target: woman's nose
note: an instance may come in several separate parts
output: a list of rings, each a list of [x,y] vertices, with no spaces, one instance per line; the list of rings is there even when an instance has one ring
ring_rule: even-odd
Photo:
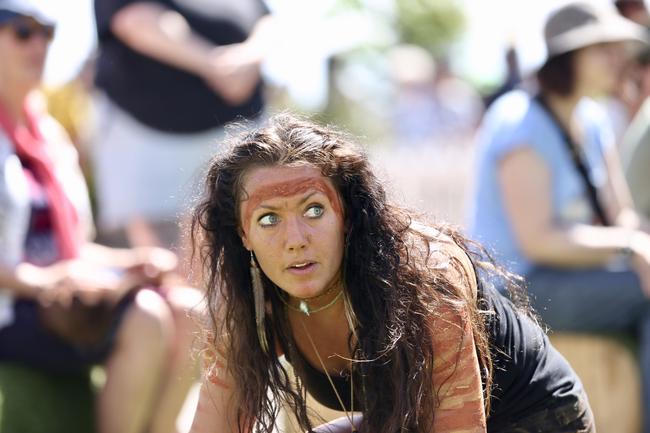
[[[287,219],[286,224],[286,245],[287,249],[292,250],[296,250],[304,248],[308,242],[308,237],[304,223],[300,219],[299,217],[292,217]]]

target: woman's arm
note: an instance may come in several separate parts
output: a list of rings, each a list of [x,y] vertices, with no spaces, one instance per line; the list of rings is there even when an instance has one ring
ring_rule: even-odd
[[[615,146],[610,146],[605,154],[605,161],[608,172],[608,181],[604,189],[609,217],[611,221],[615,221],[617,226],[641,230],[650,233],[650,221],[636,211],[630,190],[624,175],[619,153]]]
[[[16,268],[0,267],[0,288],[10,293],[14,296],[27,299],[35,299],[39,298],[47,287],[53,286],[63,278],[64,271],[60,267],[54,267],[44,268],[25,263],[21,263]]]
[[[510,153],[501,160],[497,170],[505,208],[515,235],[524,254],[536,263],[561,267],[578,267],[601,266],[616,258],[619,253],[630,247],[631,238],[648,236],[633,229],[618,227],[606,227],[584,224],[561,226],[554,219],[552,209],[551,186],[551,173],[541,158],[529,147],[522,147]]]
[[[220,384],[215,384],[205,379],[201,386],[198,404],[190,432],[191,433],[212,433],[216,432],[231,433],[239,433],[235,419],[237,413],[233,409],[230,400],[232,394],[231,390]]]
[[[237,422],[237,409],[234,403],[234,382],[225,365],[225,358],[213,350],[204,351],[204,379],[201,386],[198,405],[195,414],[190,433],[239,433]],[[249,424],[245,430],[247,432],[252,432],[252,424]]]
[[[193,31],[184,17],[177,12],[152,2],[140,1],[121,8],[113,17],[110,26],[112,33],[130,48],[144,55],[201,77],[218,93],[229,102],[235,104],[244,102],[255,88],[259,80],[259,68],[265,54],[270,18],[265,17],[259,21],[248,39],[242,43],[220,46],[216,46],[210,41]]]
[[[152,267],[152,271],[163,272],[170,272],[176,269],[178,260],[174,253],[166,249],[155,247],[114,248],[95,243],[87,242],[81,249],[81,258],[95,265],[127,270],[130,268],[148,266]]]
[[[433,373],[434,391],[439,404],[435,407],[433,433],[461,432],[466,433],[486,433],[486,418],[478,357],[467,306],[462,301],[457,305],[444,305],[436,311],[432,326],[433,334],[434,369]],[[448,280],[464,291],[465,302],[475,302],[477,291],[476,280],[472,266],[466,254],[456,245],[450,241],[444,243],[447,263],[446,267],[437,263],[438,269],[443,269]]]
[[[178,13],[153,2],[142,1],[128,5],[118,11],[113,17],[110,24],[110,28],[114,35],[133,50],[159,61],[198,75],[206,69],[206,62],[213,47],[209,41],[193,32],[184,17]]]

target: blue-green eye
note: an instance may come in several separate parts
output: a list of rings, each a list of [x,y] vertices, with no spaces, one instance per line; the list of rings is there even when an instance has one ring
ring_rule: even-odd
[[[307,210],[304,215],[309,218],[317,218],[321,216],[324,212],[324,208],[320,205],[311,205]]]
[[[276,225],[279,221],[279,216],[273,213],[269,213],[262,216],[258,219],[258,223],[263,227],[266,227]]]

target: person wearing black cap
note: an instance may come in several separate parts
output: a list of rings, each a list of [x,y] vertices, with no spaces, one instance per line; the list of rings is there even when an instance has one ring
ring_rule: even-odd
[[[626,58],[626,44],[641,46],[646,43],[645,28],[619,16],[610,5],[597,6],[586,3],[572,3],[554,12],[546,22],[544,35],[548,54],[545,62],[538,71],[539,93],[532,96],[522,91],[512,92],[497,100],[486,114],[478,138],[477,174],[469,225],[473,237],[494,249],[498,257],[515,272],[526,276],[534,307],[553,330],[590,331],[638,331],[644,394],[644,414],[650,414],[650,239],[647,222],[635,211],[623,176],[613,135],[605,114],[591,98],[607,94],[615,89]],[[646,420],[646,432],[650,431],[650,423]]]
[[[167,250],[150,248],[116,250],[89,242],[92,226],[88,195],[74,148],[60,126],[47,114],[42,96],[38,93],[49,43],[55,31],[54,20],[28,0],[0,0],[0,363],[14,363],[54,375],[87,373],[90,365],[105,363],[108,380],[97,398],[97,431],[104,433],[174,432],[177,415],[192,380],[193,361],[190,355],[192,321],[183,306],[198,302],[198,291],[172,286],[170,278],[176,264],[176,256]],[[170,289],[140,289],[160,286],[170,282]]]

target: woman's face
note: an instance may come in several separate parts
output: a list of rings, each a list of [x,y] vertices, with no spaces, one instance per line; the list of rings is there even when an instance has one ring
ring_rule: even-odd
[[[602,96],[610,93],[614,91],[621,76],[627,55],[624,43],[603,43],[590,46],[576,51],[575,60],[576,81],[578,90],[583,94],[587,96]]]
[[[30,18],[24,17],[19,17],[0,25],[0,74],[2,85],[9,85],[19,88],[30,89],[38,86],[42,78],[48,46],[54,31],[52,27],[42,25]]]
[[[239,207],[241,222],[241,236],[245,247],[253,251],[262,270],[272,282],[293,297],[306,298],[316,296],[328,290],[332,285],[340,283],[345,235],[343,209],[339,196],[331,180],[323,176],[318,169],[311,166],[290,167],[282,166],[253,168],[245,174]]]

